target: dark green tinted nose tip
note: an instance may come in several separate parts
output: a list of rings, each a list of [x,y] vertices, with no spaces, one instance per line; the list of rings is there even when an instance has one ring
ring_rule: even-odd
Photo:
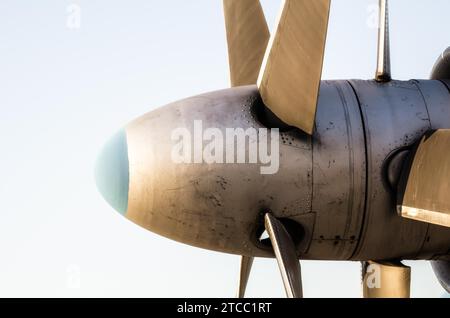
[[[112,138],[104,147],[97,160],[95,168],[95,178],[98,189],[108,203],[116,210],[123,215],[125,215],[127,210],[128,204],[129,178],[129,170],[128,151],[126,134],[125,130],[122,130]]]

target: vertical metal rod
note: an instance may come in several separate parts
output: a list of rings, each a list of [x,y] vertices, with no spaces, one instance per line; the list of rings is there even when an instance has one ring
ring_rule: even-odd
[[[391,72],[390,49],[389,26],[389,15],[388,0],[380,0],[379,7],[380,10],[379,15],[379,24],[378,47],[378,55],[377,68],[376,73],[375,80],[379,82],[387,82],[391,81]]]

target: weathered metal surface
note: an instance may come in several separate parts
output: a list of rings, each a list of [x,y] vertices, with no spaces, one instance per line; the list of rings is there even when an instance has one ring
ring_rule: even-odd
[[[347,81],[327,81],[322,82],[316,121],[316,127],[313,139],[313,187],[312,210],[316,215],[313,241],[306,257],[332,259],[347,259],[351,257],[358,242],[364,213],[366,178],[366,165],[364,131],[358,102],[352,89]]]
[[[136,223],[156,233],[187,244],[214,250],[248,256],[273,256],[272,250],[259,245],[257,239],[258,222],[262,221],[261,212],[272,211],[273,215],[280,218],[294,214],[292,210],[309,213],[312,191],[312,150],[310,137],[296,131],[289,134],[283,134],[283,141],[280,145],[279,172],[272,175],[260,173],[261,164],[176,164],[170,159],[173,143],[171,136],[173,130],[182,127],[187,128],[193,136],[194,121],[201,120],[205,128],[215,128],[223,132],[228,128],[264,128],[253,114],[253,105],[258,102],[259,95],[255,86],[231,89],[194,97],[165,107],[141,117],[126,127],[128,140],[130,171],[130,190],[127,217]],[[305,231],[312,234],[312,228]]]
[[[130,178],[127,218],[156,233],[184,243],[208,249],[247,256],[274,257],[273,250],[258,239],[263,227],[263,213],[270,211],[277,219],[295,221],[301,230],[292,232],[298,255],[303,259],[335,260],[448,259],[450,240],[450,229],[401,218],[396,214],[395,203],[396,194],[389,182],[386,171],[394,152],[411,147],[430,128],[450,126],[450,117],[446,116],[449,92],[440,81],[416,81],[379,84],[374,81],[324,81],[321,86],[314,136],[310,136],[297,129],[286,129],[280,133],[279,170],[274,175],[261,174],[261,162],[254,164],[174,163],[171,158],[174,143],[170,136],[176,128],[186,128],[193,135],[195,121],[201,120],[204,128],[215,128],[222,132],[229,128],[265,128],[258,113],[263,107],[256,86],[240,87],[190,98],[167,106],[139,118],[126,127]],[[391,170],[402,169],[401,159]],[[245,153],[249,151],[252,144],[246,142]],[[202,141],[202,147],[209,142]]]
[[[443,129],[450,128],[450,95],[448,90],[444,83],[440,81],[434,80],[413,80],[412,82],[416,85],[421,93],[425,103],[427,107],[428,114],[430,118],[430,129]]]
[[[411,145],[421,137],[431,127],[425,102],[415,83],[394,81],[384,84],[380,84],[374,81],[351,81],[359,100],[364,121],[367,146],[367,164],[368,170],[366,210],[361,239],[358,248],[351,258],[357,260],[372,260],[407,259],[418,257],[421,248],[427,237],[428,225],[413,221],[403,219],[396,214],[395,203],[395,194],[386,183],[384,171],[385,161],[394,150]],[[450,235],[443,239],[450,244]]]
[[[450,79],[444,79],[440,81],[449,89],[450,92]]]

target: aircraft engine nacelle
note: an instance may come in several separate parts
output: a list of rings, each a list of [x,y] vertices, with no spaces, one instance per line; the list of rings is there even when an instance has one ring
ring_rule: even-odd
[[[202,248],[247,256],[273,257],[270,241],[261,236],[264,230],[263,215],[269,211],[284,224],[296,245],[298,255],[305,259],[341,260],[424,259],[446,256],[450,245],[450,229],[401,218],[397,215],[395,205],[396,183],[409,148],[428,130],[450,127],[450,93],[440,81],[419,81],[379,83],[372,81],[322,81],[314,134],[310,136],[297,129],[282,124],[262,103],[257,88],[253,86],[239,87],[198,96],[174,103],[147,114],[132,122],[107,145],[99,160],[97,182],[103,195],[116,209],[138,225],[168,238]]]
[[[444,289],[449,293],[450,293],[450,262],[448,261],[432,261],[431,264],[435,274],[438,279],[439,282]]]

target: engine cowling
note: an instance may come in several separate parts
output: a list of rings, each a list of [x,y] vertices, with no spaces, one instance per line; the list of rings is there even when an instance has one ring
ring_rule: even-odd
[[[435,274],[443,288],[449,293],[450,293],[450,262],[448,261],[433,261],[432,260],[431,265]]]

